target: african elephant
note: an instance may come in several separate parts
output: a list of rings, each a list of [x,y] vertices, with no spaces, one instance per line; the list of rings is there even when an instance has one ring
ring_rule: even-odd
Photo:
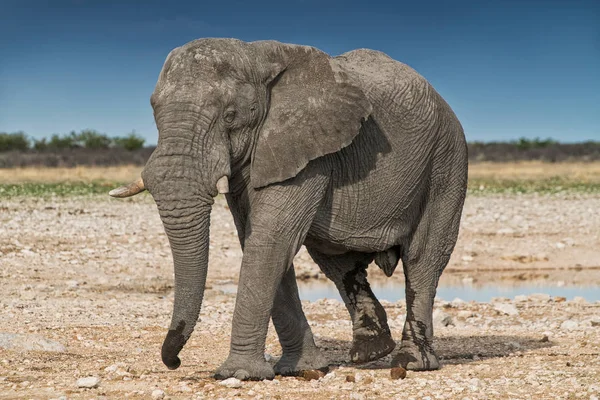
[[[415,371],[440,368],[432,346],[432,308],[438,280],[455,246],[467,183],[467,151],[463,130],[453,111],[426,80],[409,67],[377,51],[358,49],[333,58],[315,48],[269,41],[247,42],[231,39],[201,39],[175,49],[167,57],[151,99],[159,135],[158,144],[137,181],[110,192],[114,197],[126,197],[147,189],[154,198],[172,249],[175,275],[175,301],[171,325],[162,348],[162,361],[173,370],[180,365],[179,353],[193,331],[199,315],[207,272],[210,210],[217,193],[225,193],[238,232],[243,254],[229,356],[216,373],[217,378],[261,379],[274,377],[273,367],[264,360],[264,346],[271,316],[284,352],[274,370],[282,374],[294,374],[303,369],[324,368],[328,364],[318,350],[301,307],[292,260],[302,244],[341,293],[353,321],[352,360],[365,361],[382,357],[395,349],[384,310],[369,288],[365,268],[373,260],[390,276],[401,259],[406,280],[407,316],[399,349],[393,363]]]

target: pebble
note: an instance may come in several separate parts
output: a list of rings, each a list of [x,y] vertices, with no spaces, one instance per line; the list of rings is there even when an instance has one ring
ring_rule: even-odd
[[[324,373],[318,370],[306,370],[302,372],[302,378],[307,381],[313,380],[317,380],[325,375],[324,374]]]
[[[352,383],[356,382],[356,378],[355,375],[347,375],[345,379],[347,383],[348,382],[352,382]]]
[[[242,381],[236,378],[232,377],[219,382],[219,386],[224,386],[230,388],[241,388],[243,385]]]
[[[549,294],[539,293],[535,293],[528,296],[528,299],[532,301],[544,302],[548,302],[551,300],[551,296]]]
[[[438,309],[436,309],[433,313],[433,324],[439,327],[446,327],[451,325],[454,326],[454,322],[451,316],[448,314]]]
[[[0,333],[0,347],[7,350],[26,351],[39,351],[56,352],[61,353],[66,351],[65,347],[60,343],[46,338],[40,335],[34,334],[24,334],[4,333]]]
[[[569,331],[577,329],[579,325],[576,321],[570,320],[566,320],[560,325],[560,329],[563,330],[567,330]]]
[[[391,369],[390,373],[391,379],[396,380],[401,379],[405,379],[407,375],[407,371],[404,368],[400,367],[395,367]]]
[[[164,391],[159,389],[156,389],[152,391],[151,395],[152,399],[157,400],[164,399],[165,397],[165,393]]]
[[[507,303],[500,303],[494,305],[494,309],[499,312],[504,314],[513,316],[519,314],[518,310],[513,304]]]
[[[97,377],[86,377],[78,379],[76,384],[78,388],[96,388],[100,385],[101,379]]]

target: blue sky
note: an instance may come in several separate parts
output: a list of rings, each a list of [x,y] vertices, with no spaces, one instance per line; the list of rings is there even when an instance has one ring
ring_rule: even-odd
[[[269,39],[315,46],[333,55],[361,47],[378,49],[410,65],[427,78],[454,109],[463,124],[468,140],[508,140],[523,137],[550,137],[563,141],[600,140],[600,2],[596,0],[520,0],[387,1],[289,0],[270,1],[46,0],[0,0],[0,132],[23,130],[35,138],[89,128],[118,136],[134,130],[156,144],[157,135],[149,100],[165,57],[172,48],[201,37],[235,37],[247,41]]]

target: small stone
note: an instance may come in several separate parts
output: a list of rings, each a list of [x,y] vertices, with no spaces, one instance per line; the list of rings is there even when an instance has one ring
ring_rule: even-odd
[[[451,303],[453,307],[457,307],[465,304],[466,302],[463,300],[459,298],[455,298]]]
[[[362,381],[362,383],[366,384],[370,384],[374,382],[373,377],[369,376],[366,376]]]
[[[442,327],[446,327],[451,325],[454,326],[454,323],[452,317],[448,314],[438,309],[433,312],[433,321],[434,325],[440,326]]]
[[[558,296],[557,296],[553,298],[554,302],[555,302],[559,303],[564,302],[566,301],[566,297]]]
[[[501,303],[499,304],[495,304],[494,307],[495,310],[503,314],[509,315],[511,316],[518,315],[519,313],[517,309],[513,304],[505,303]]]
[[[580,304],[586,304],[587,302],[587,300],[583,297],[579,296],[575,296],[572,300],[573,303]]]
[[[352,383],[356,382],[356,378],[355,375],[347,375],[345,379],[347,383],[348,382],[352,382]]]
[[[64,346],[62,344],[39,335],[35,334],[24,334],[4,333],[0,332],[0,348],[18,351],[40,351],[57,352],[61,353],[66,351]]]
[[[576,321],[570,320],[566,320],[561,324],[560,329],[569,331],[577,329],[579,325]]]
[[[77,380],[77,384],[76,382],[78,388],[96,388],[100,385],[101,379],[97,377],[84,377],[86,378],[81,378]]]
[[[464,255],[463,257],[462,255],[462,260],[466,262],[474,261],[473,260],[474,258],[470,255]]]
[[[544,343],[546,342],[549,342],[549,337],[547,335],[543,335],[541,339],[538,341]]]
[[[239,388],[243,386],[243,384],[241,380],[240,380],[236,378],[232,377],[219,382],[219,385],[224,386],[230,388]]]
[[[519,350],[523,348],[522,347],[521,344],[515,341],[506,342],[508,343],[506,344],[511,348],[515,350]]]
[[[156,400],[160,400],[164,398],[165,397],[165,393],[164,391],[159,389],[156,389],[152,391],[151,395],[152,399]]]
[[[407,372],[404,368],[400,367],[393,367],[395,368],[391,368],[390,375],[391,375],[391,379],[396,380],[401,379],[405,379],[407,374]]]
[[[306,370],[302,372],[302,378],[307,381],[316,380],[326,375],[321,371],[317,370]]]
[[[526,302],[528,299],[528,297],[524,295],[518,295],[514,297],[515,302]]]
[[[551,296],[547,294],[543,293],[535,293],[528,296],[529,300],[533,301],[544,302],[548,302],[551,300]]]

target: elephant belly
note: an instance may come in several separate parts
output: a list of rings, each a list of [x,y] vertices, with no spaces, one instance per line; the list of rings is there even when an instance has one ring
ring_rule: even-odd
[[[305,244],[312,247],[321,252],[332,255],[344,253],[350,251],[369,252],[381,252],[404,243],[411,233],[418,219],[419,212],[409,199],[379,195],[376,191],[360,195],[348,193],[348,188],[332,198],[329,205],[320,209],[309,231]]]

